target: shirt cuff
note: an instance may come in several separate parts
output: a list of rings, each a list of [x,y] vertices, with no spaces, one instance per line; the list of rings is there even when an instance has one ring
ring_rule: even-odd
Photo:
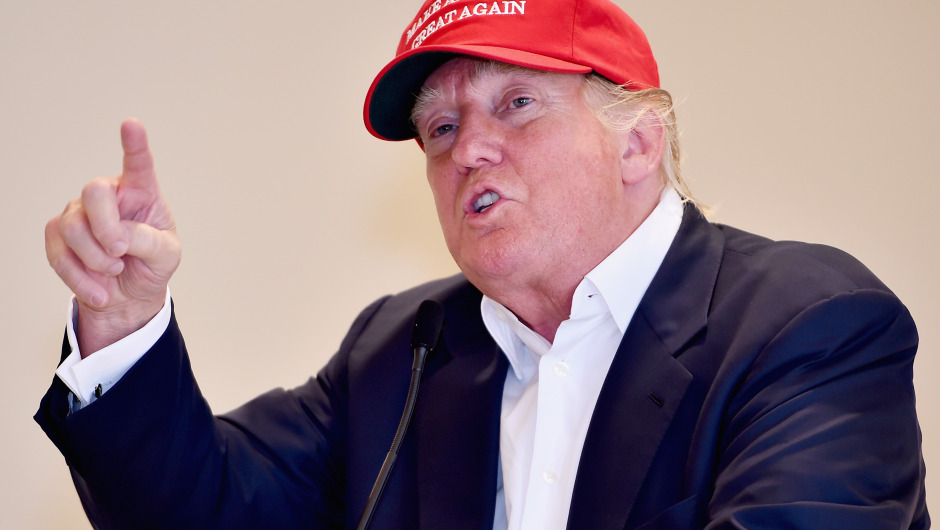
[[[118,381],[161,337],[169,325],[171,314],[170,292],[168,287],[163,308],[146,324],[139,330],[83,359],[82,360],[75,331],[78,306],[77,301],[73,298],[70,305],[66,331],[71,352],[56,370],[56,374],[71,391],[73,395],[73,411],[92,403]]]

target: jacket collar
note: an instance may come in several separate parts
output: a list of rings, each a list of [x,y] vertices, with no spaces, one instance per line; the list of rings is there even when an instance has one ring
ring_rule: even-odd
[[[686,205],[682,224],[675,239],[628,327],[598,398],[583,449],[569,514],[568,528],[623,528],[660,444],[692,379],[691,375],[676,358],[691,340],[704,329],[721,259],[724,237],[720,231],[708,223],[694,205]]]

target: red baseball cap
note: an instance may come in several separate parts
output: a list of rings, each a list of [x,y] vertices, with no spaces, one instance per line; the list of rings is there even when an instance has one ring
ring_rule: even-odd
[[[366,97],[364,108],[364,124],[375,137],[388,140],[405,140],[418,136],[409,118],[416,96],[425,80],[439,66],[458,55],[473,56],[545,71],[572,73],[596,72],[614,82],[635,89],[659,87],[658,68],[645,35],[636,23],[616,5],[607,0],[525,0],[505,1],[426,0],[418,13],[403,33],[395,57],[375,78]]]

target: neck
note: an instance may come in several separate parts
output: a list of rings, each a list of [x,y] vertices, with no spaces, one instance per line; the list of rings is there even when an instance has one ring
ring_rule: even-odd
[[[622,224],[622,230],[612,233],[606,245],[601,246],[605,251],[589,255],[573,249],[568,255],[570,259],[559,262],[560,266],[523,278],[512,275],[497,277],[483,277],[464,270],[469,280],[485,294],[511,311],[528,327],[552,343],[561,323],[570,317],[573,295],[584,277],[625,241],[658,205],[662,184],[644,193],[645,202],[635,202]]]
[[[499,297],[489,296],[513,312],[523,323],[548,341],[553,343],[558,328],[563,321],[568,319],[570,315],[572,300],[576,288],[583,276],[566,288],[549,290],[541,289],[531,289],[513,293],[501,292]]]

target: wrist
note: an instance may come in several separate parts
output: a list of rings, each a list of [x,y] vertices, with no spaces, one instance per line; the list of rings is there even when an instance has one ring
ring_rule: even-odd
[[[93,308],[79,301],[78,308],[76,336],[82,359],[97,351],[122,339],[139,330],[158,314],[165,305],[167,292],[165,289],[159,296],[144,300],[139,299],[102,310]]]

